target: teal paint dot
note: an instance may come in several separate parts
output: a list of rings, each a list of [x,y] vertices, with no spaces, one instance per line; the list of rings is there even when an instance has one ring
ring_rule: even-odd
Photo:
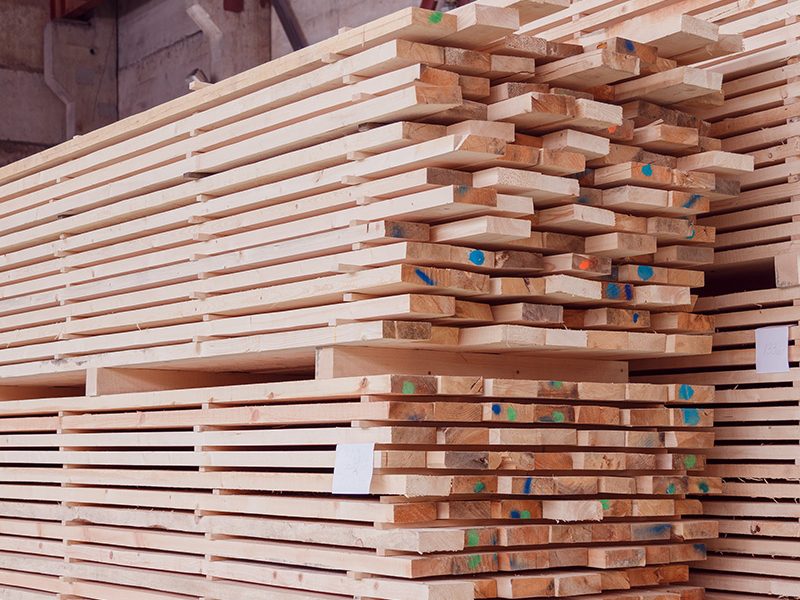
[[[619,298],[620,294],[620,290],[618,285],[614,283],[609,283],[607,286],[607,294],[610,299],[615,299]]]
[[[692,426],[697,425],[700,421],[700,414],[697,408],[681,408],[684,424]]]
[[[477,530],[469,530],[467,533],[467,546],[478,546],[480,539],[479,534]]]
[[[653,172],[653,168],[651,164],[645,164],[642,168],[642,173],[646,176],[652,176]]]
[[[696,230],[693,226],[690,231],[689,235],[686,236],[686,239],[690,240],[694,238],[696,235]]]
[[[686,384],[682,384],[679,389],[679,398],[683,400],[690,400],[695,392],[692,386]]]
[[[565,420],[565,416],[563,412],[557,410],[552,412],[552,421],[558,423],[564,422]]]
[[[670,483],[667,487],[666,489],[666,493],[672,495],[670,494],[675,494],[676,490],[676,487],[674,483]]]
[[[696,455],[686,455],[683,459],[684,464],[686,468],[691,469],[695,467],[697,463],[697,459]]]
[[[600,502],[603,509],[604,510],[609,510],[610,508],[610,500],[606,499],[601,499]]]
[[[468,562],[468,567],[471,569],[476,569],[480,566],[481,562],[481,557],[478,555],[473,555],[469,557]]]
[[[698,486],[701,492],[704,493],[708,493],[710,488],[709,487],[708,483],[704,481],[701,481]]]
[[[413,381],[404,381],[402,385],[402,393],[405,394],[414,394],[416,391],[416,387]]]
[[[522,510],[520,514],[521,518],[525,519],[529,519],[531,518],[531,514],[529,510]]]
[[[493,414],[498,415],[501,413],[501,405],[496,403],[492,405],[492,410]]]
[[[561,389],[563,386],[563,381],[550,381],[549,384],[552,388],[557,389]]]
[[[637,273],[640,279],[647,281],[652,278],[654,274],[654,270],[651,266],[642,265],[637,267]]]
[[[507,416],[509,421],[516,421],[517,417],[517,412],[515,408],[514,407],[509,405],[507,408]]]
[[[481,250],[475,249],[469,253],[469,260],[474,264],[479,266],[484,264],[485,260],[485,254]]]
[[[484,482],[480,481],[479,481],[474,484],[473,489],[475,493],[479,493],[485,490],[486,486]]]
[[[436,24],[440,23],[443,19],[444,14],[440,11],[434,11],[429,17],[428,19],[430,23]]]

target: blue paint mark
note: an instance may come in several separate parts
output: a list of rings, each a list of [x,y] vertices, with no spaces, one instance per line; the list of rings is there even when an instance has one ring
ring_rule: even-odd
[[[519,510],[512,510],[510,513],[511,518],[515,519],[519,519],[521,515]]]
[[[658,535],[662,535],[671,530],[671,525],[668,523],[664,523],[662,524],[654,525],[650,530],[653,534]]]
[[[499,415],[500,414],[502,409],[501,408],[500,404],[495,403],[495,404],[492,405],[492,411],[495,415]]]
[[[532,485],[532,477],[528,477],[525,481],[523,490],[526,495],[530,494],[531,493]]]
[[[635,324],[637,323],[640,317],[640,316],[638,312],[634,312],[632,316],[633,322]]]
[[[635,46],[633,42],[631,40],[625,39],[624,42],[624,46],[626,50],[631,52],[635,50]]]
[[[633,297],[633,289],[631,285],[629,284],[625,284],[624,287],[624,292],[626,300],[630,301]]]
[[[691,426],[697,425],[700,421],[700,414],[697,408],[682,408],[683,418],[684,423]]]
[[[589,203],[589,199],[583,196],[581,196],[578,198],[578,202],[582,204],[587,204]]]
[[[485,254],[481,250],[475,249],[469,253],[469,260],[474,264],[479,266],[484,264],[485,260]]]
[[[637,274],[643,281],[647,281],[653,277],[654,273],[654,269],[649,266],[643,265],[637,267]]]
[[[457,187],[457,192],[462,195],[467,193],[469,190],[469,186],[465,185],[462,184]]]
[[[423,271],[420,268],[415,269],[415,274],[425,283],[430,286],[435,284],[434,280],[430,277]]]
[[[497,545],[498,541],[497,534],[493,533],[490,537],[490,542],[492,546]]]
[[[620,294],[620,290],[618,285],[614,283],[609,283],[607,287],[607,294],[609,298],[614,299],[619,298]]]
[[[705,555],[706,551],[706,545],[703,543],[695,543],[697,544],[693,544],[693,546],[696,551],[701,553]]]
[[[694,394],[694,390],[692,386],[686,384],[682,384],[679,389],[679,398],[683,400],[690,400]]]
[[[683,205],[684,208],[691,208],[703,197],[699,194],[692,194],[690,197]]]
[[[390,236],[393,237],[403,237],[403,233],[402,229],[399,225],[395,224],[391,228],[390,232]]]
[[[653,168],[651,164],[645,164],[642,168],[642,173],[646,176],[652,176],[653,172]]]

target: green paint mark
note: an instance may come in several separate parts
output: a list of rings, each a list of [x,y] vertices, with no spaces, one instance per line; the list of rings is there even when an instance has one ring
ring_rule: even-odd
[[[550,386],[555,389],[561,389],[563,386],[563,382],[561,381],[550,381]]]
[[[513,406],[509,405],[507,408],[507,416],[509,421],[516,421],[517,417],[517,412],[515,408]]]
[[[670,483],[667,487],[666,489],[666,493],[672,495],[670,494],[675,494],[676,490],[676,487],[674,483]]]
[[[479,534],[477,530],[469,530],[467,533],[467,546],[477,546],[479,543]]]
[[[531,518],[531,514],[529,510],[522,510],[520,514],[521,518],[525,519],[529,519]]]
[[[404,381],[402,385],[402,393],[405,394],[414,394],[416,390],[416,387],[413,381]]]
[[[708,493],[710,488],[709,487],[708,483],[704,481],[701,481],[698,486],[701,492],[704,493]]]
[[[684,464],[686,468],[691,469],[695,467],[697,463],[697,459],[696,455],[691,454],[693,455],[686,455],[683,460]]]
[[[610,501],[607,499],[601,499],[600,502],[603,509],[604,510],[609,510],[610,508]]]
[[[429,17],[429,22],[435,24],[436,24],[440,23],[443,19],[444,14],[440,11],[434,11]]]
[[[471,569],[476,569],[480,566],[481,562],[481,557],[478,555],[473,555],[469,557],[468,563],[468,567]]]
[[[552,418],[553,422],[560,423],[565,421],[565,416],[563,412],[557,410],[552,412]]]
[[[479,493],[485,490],[486,486],[484,482],[480,481],[479,481],[474,484],[474,485],[473,489],[475,493]]]

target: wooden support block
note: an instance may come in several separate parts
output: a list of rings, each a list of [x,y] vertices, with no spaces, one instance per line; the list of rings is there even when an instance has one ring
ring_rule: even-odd
[[[86,372],[86,392],[88,396],[100,396],[133,392],[152,391],[250,383],[257,382],[259,377],[243,373],[224,373],[192,372],[172,370],[134,369],[110,368],[89,368]]]

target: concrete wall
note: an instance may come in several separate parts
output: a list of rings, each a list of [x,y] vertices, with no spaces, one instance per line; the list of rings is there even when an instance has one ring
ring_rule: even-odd
[[[49,22],[49,0],[0,0],[0,86],[3,101],[0,105],[0,166],[77,135],[189,93],[187,78],[198,69],[213,82],[291,52],[290,44],[267,0],[245,0],[243,13],[223,11],[223,0],[107,0],[83,20]],[[354,27],[404,7],[418,5],[417,0],[292,0],[293,8],[310,44],[336,34],[341,27]]]
[[[121,118],[141,111],[189,92],[187,78],[199,68],[211,82],[219,80],[269,60],[270,52],[270,12],[267,6],[262,7],[259,0],[245,0],[244,10],[240,13],[224,11],[220,0],[119,0],[119,113]],[[210,22],[219,29],[219,41],[217,47],[186,10],[193,4],[197,4],[195,10],[205,14]]]
[[[343,27],[354,27],[409,6],[419,6],[419,0],[291,0],[291,4],[298,21],[309,43],[312,44],[334,35]],[[277,17],[273,12],[272,33],[272,57],[275,58],[293,51]]]
[[[47,0],[0,0],[0,89],[2,93],[2,102],[0,106],[0,165],[8,163],[45,148],[62,140],[64,136],[64,106],[46,85],[44,78],[44,28],[49,19],[49,6]]]

